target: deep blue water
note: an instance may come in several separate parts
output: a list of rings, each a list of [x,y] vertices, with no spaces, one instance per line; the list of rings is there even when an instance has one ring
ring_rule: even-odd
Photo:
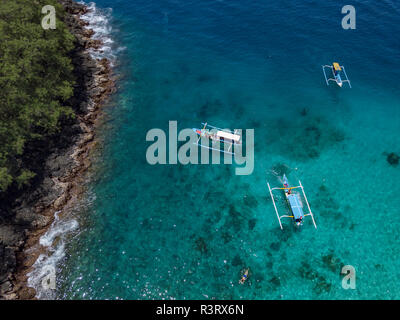
[[[79,216],[80,230],[70,241],[58,273],[57,297],[72,299],[354,299],[399,299],[400,201],[400,165],[389,165],[386,155],[392,152],[400,154],[400,100],[399,96],[400,36],[400,4],[395,1],[352,1],[357,13],[356,30],[343,30],[341,8],[348,3],[337,1],[308,1],[178,0],[160,1],[97,0],[98,9],[112,8],[112,38],[124,49],[118,53],[116,73],[120,75],[119,90],[106,110],[106,120],[101,130],[101,154],[95,162],[95,172],[88,189],[88,205]],[[146,132],[153,128],[168,129],[168,120],[177,120],[179,129],[197,127],[203,120],[218,126],[234,128],[255,128],[255,167],[251,176],[234,175],[235,165],[149,165],[146,161]],[[284,171],[294,184],[300,179],[305,187],[318,227],[314,229],[309,219],[300,231],[294,228],[290,220],[283,221],[284,231],[280,229],[265,182],[280,186],[279,177]],[[338,61],[345,66],[353,87],[340,89],[335,85],[326,86],[320,66]],[[356,290],[343,290],[340,273],[342,265],[353,265],[356,271]],[[240,271],[247,267],[252,271],[246,285],[239,285]],[[278,192],[279,206],[285,211],[283,200]]]

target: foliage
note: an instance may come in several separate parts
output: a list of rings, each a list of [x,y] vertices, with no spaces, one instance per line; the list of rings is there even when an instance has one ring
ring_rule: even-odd
[[[66,101],[73,95],[73,89],[72,64],[68,54],[73,47],[74,38],[62,21],[63,9],[55,0],[0,0],[0,191],[6,190],[12,183],[16,183],[19,187],[26,184],[35,174],[24,168],[20,159],[23,155],[26,145],[36,139],[43,139],[59,130],[61,116],[72,116],[72,109],[66,105]],[[57,16],[56,29],[42,29],[41,22],[44,16],[41,11],[44,5],[53,5],[56,9]]]

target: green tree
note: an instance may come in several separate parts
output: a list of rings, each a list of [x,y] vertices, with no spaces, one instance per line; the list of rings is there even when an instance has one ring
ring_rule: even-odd
[[[68,54],[73,48],[74,38],[62,21],[64,10],[55,0],[0,0],[0,191],[4,191],[13,183],[22,186],[33,177],[34,173],[22,167],[20,158],[23,154],[25,145],[34,139],[44,139],[48,134],[53,134],[59,130],[61,117],[73,115],[72,109],[66,105],[66,101],[73,95],[73,87],[72,64]],[[52,5],[56,8],[57,16],[56,29],[43,30],[41,23],[44,16],[40,11],[44,5]]]

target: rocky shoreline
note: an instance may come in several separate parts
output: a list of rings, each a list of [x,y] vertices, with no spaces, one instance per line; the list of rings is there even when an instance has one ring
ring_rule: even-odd
[[[71,54],[76,82],[74,89],[74,94],[69,103],[73,108],[76,115],[75,119],[64,121],[60,133],[37,145],[33,145],[26,151],[41,162],[40,171],[31,187],[20,193],[11,193],[7,195],[0,208],[0,299],[35,299],[35,290],[27,285],[27,274],[32,270],[32,266],[41,253],[40,238],[48,229],[54,220],[55,213],[67,210],[75,205],[84,191],[82,186],[85,178],[85,174],[91,165],[90,155],[96,143],[96,131],[101,115],[101,107],[110,95],[116,91],[109,59],[94,60],[88,50],[101,50],[101,40],[92,39],[94,32],[81,16],[87,13],[89,9],[85,5],[79,4],[72,0],[58,0],[65,10],[64,21],[75,38],[75,48]]]

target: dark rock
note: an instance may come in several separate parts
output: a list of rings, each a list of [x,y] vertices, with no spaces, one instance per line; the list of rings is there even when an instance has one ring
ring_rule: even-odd
[[[300,276],[306,279],[311,280],[315,279],[317,277],[317,273],[314,271],[309,263],[304,261],[298,270]]]
[[[207,250],[207,245],[205,239],[201,237],[199,237],[195,242],[195,249],[201,252],[202,253],[207,253],[208,249]]]
[[[0,294],[4,294],[10,291],[11,291],[12,287],[12,283],[10,281],[7,281],[3,282],[0,286]]]
[[[17,225],[29,228],[32,224],[34,221],[36,217],[36,215],[32,207],[23,207],[17,210],[16,209],[16,214],[14,220],[14,221]]]
[[[300,113],[301,116],[307,116],[308,113],[308,109],[307,108],[303,108]]]
[[[276,251],[278,251],[280,249],[281,243],[279,242],[273,242],[270,246],[271,250]]]
[[[68,170],[74,165],[74,161],[73,160],[69,154],[52,154],[46,162],[46,166],[47,166],[49,171],[51,172],[53,177],[59,177],[65,175]]]
[[[249,219],[248,222],[249,230],[253,230],[256,224],[257,220],[255,219]]]
[[[325,266],[326,267],[331,271],[335,273],[340,274],[341,270],[344,265],[344,263],[337,257],[332,253],[322,256],[322,261]]]
[[[395,166],[397,166],[398,165],[400,160],[400,156],[392,152],[393,153],[388,154],[387,157],[387,161],[390,165]]]
[[[14,272],[16,267],[16,258],[15,253],[13,249],[4,245],[4,244],[0,242],[0,283],[7,279],[9,275],[10,274]]]
[[[34,298],[36,293],[34,289],[29,287],[24,287],[23,289],[19,291],[19,299],[24,300],[29,300]]]
[[[276,276],[273,276],[269,281],[269,283],[273,285],[274,288],[276,288],[280,286],[281,285],[280,278]]]
[[[223,241],[224,239],[224,244],[226,244],[231,241],[233,237],[230,233],[226,232],[223,232],[222,235]]]
[[[320,276],[319,276],[317,282],[313,288],[314,293],[318,294],[327,293],[330,291],[332,286],[324,277]]]
[[[252,195],[251,194],[244,196],[244,204],[249,207],[252,208],[256,208],[258,206],[258,202],[256,198]]]
[[[22,231],[16,226],[10,225],[0,225],[0,243],[1,243],[6,246],[15,247],[19,246],[24,239],[24,235]]]

